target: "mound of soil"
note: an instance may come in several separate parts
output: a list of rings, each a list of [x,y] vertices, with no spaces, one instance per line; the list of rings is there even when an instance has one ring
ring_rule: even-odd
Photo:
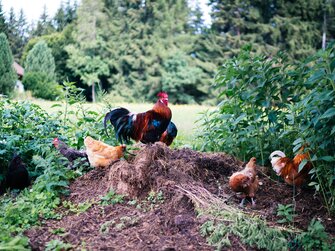
[[[234,172],[242,168],[244,163],[231,156],[223,153],[202,153],[188,149],[181,149],[173,150],[160,143],[143,147],[134,157],[114,163],[109,169],[92,171],[74,181],[70,187],[70,195],[63,199],[76,204],[94,200],[95,202],[88,210],[80,214],[68,213],[68,209],[60,207],[59,211],[65,215],[59,220],[45,220],[43,225],[29,230],[25,233],[30,239],[32,250],[43,250],[47,242],[54,239],[59,239],[73,245],[74,249],[86,248],[90,250],[214,250],[199,233],[199,228],[205,219],[197,218],[194,209],[194,202],[183,192],[183,188],[192,186],[201,189],[220,198],[229,204],[238,206],[240,199],[228,188],[228,177]],[[251,209],[249,204],[244,210],[260,215],[271,223],[278,220],[276,215],[278,204],[292,204],[294,199],[296,207],[295,227],[306,229],[311,219],[315,217],[321,220],[329,233],[335,234],[335,225],[323,206],[319,197],[311,190],[298,190],[293,198],[292,188],[281,182],[275,181],[259,171],[259,178],[261,185],[257,194],[256,208]],[[98,202],[110,189],[127,196],[124,203],[105,206]],[[251,249],[246,247],[237,239],[232,239],[232,250]],[[157,195],[160,191],[162,195],[161,199],[154,198],[148,199],[148,195]],[[57,229],[62,229],[62,234],[57,234]],[[263,172],[265,167],[259,167]]]

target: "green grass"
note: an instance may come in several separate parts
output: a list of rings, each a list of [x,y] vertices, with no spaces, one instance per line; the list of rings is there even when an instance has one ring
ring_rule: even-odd
[[[196,121],[201,118],[201,113],[209,109],[213,109],[214,108],[209,106],[193,105],[173,105],[169,105],[172,111],[172,121],[177,125],[178,131],[178,135],[176,141],[180,145],[193,145],[197,132],[197,125]],[[65,102],[54,102],[42,100],[32,100],[32,102],[39,105],[43,109],[50,113],[57,112],[57,110],[65,108]],[[136,104],[132,103],[113,103],[113,107],[124,107],[133,112],[143,112],[148,110],[152,108],[153,104],[147,103],[140,103]],[[106,105],[102,103],[85,103],[84,105],[85,109],[89,110],[93,110],[97,112],[102,114],[106,113],[108,109]],[[62,107],[51,107],[55,104],[62,104]]]

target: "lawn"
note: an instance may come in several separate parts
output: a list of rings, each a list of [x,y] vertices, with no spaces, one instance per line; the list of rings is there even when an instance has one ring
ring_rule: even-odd
[[[190,145],[194,142],[196,135],[197,126],[200,124],[195,121],[201,118],[201,113],[209,109],[213,109],[214,108],[209,106],[193,105],[169,105],[172,111],[172,118],[173,122],[177,125],[178,129],[178,135],[176,141],[179,145]],[[50,113],[55,112],[60,109],[65,109],[65,102],[54,102],[42,100],[32,100],[33,103],[38,104],[42,108]],[[148,110],[152,108],[153,104],[147,103],[140,103],[136,104],[132,103],[113,103],[113,107],[124,107],[133,112],[142,112]],[[106,104],[100,103],[85,103],[84,105],[85,109],[89,110],[93,110],[100,113],[104,114],[108,109]],[[51,107],[56,104],[61,104],[63,107]]]

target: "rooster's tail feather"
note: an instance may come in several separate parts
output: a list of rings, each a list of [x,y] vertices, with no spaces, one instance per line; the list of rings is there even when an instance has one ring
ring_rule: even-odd
[[[171,120],[166,130],[162,135],[160,139],[160,141],[164,142],[167,146],[171,145],[174,139],[177,135],[178,131],[176,126]]]
[[[129,132],[129,118],[130,120],[129,114],[130,114],[129,110],[128,110],[124,108],[116,108],[106,114],[104,120],[104,128],[107,135],[108,135],[107,130],[107,121],[110,121],[114,128],[116,137],[118,141],[122,142],[124,141],[128,143],[130,139]]]

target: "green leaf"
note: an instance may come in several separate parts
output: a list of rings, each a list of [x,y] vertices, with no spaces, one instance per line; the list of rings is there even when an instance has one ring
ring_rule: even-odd
[[[62,107],[62,105],[60,104],[54,104],[50,107],[52,108],[57,107]]]
[[[306,84],[312,84],[314,83],[325,75],[325,71],[322,67],[322,69],[320,69],[311,76],[306,82]]]
[[[334,116],[335,116],[335,108],[330,108],[319,118],[322,119],[326,118],[330,118]]]
[[[303,140],[305,139],[299,138],[297,139],[293,142],[293,145],[296,145],[305,141]]]
[[[320,159],[328,162],[332,162],[335,161],[335,157],[333,156],[324,156],[322,157],[318,158]]]
[[[294,149],[293,147],[293,152],[295,153],[301,148],[302,144],[301,143],[297,143],[299,144],[295,145]]]
[[[331,135],[335,133],[335,126],[333,126],[331,133]]]
[[[307,163],[309,161],[307,159],[303,159],[299,165],[298,172],[300,172],[304,167]]]

